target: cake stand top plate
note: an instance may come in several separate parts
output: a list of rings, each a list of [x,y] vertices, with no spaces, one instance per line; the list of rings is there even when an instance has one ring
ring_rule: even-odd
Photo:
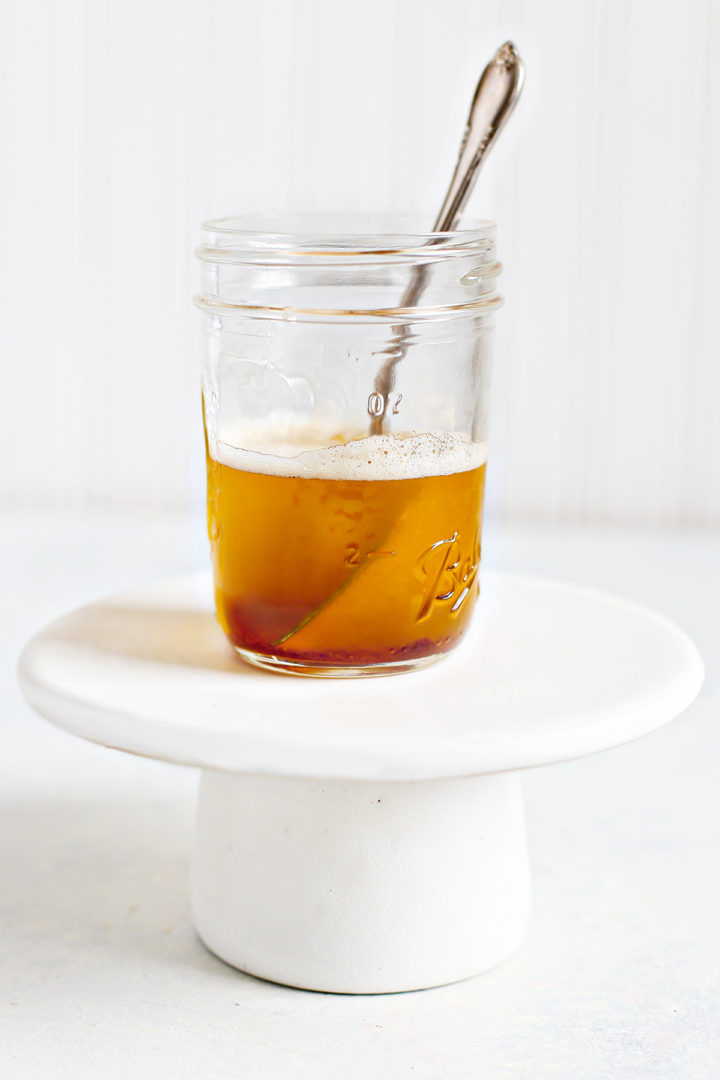
[[[629,741],[671,720],[690,704],[702,684],[703,665],[695,645],[676,625],[653,611],[597,591],[538,578],[485,573],[482,596],[470,632],[457,650],[433,667],[387,678],[310,679],[263,672],[237,660],[214,619],[210,578],[202,575],[160,581],[84,607],[51,624],[27,645],[20,660],[20,681],[28,701],[45,717],[70,732],[103,745],[177,763],[218,770],[269,775],[364,779],[426,779],[470,775],[541,765],[580,756]]]

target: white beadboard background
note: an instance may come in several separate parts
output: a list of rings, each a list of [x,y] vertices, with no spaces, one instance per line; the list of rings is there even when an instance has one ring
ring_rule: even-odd
[[[5,506],[200,505],[202,476],[196,317],[190,302],[198,280],[192,254],[201,218],[212,214],[259,209],[411,210],[432,215],[443,193],[477,75],[497,45],[512,36],[525,58],[528,74],[524,99],[486,168],[470,210],[498,221],[506,306],[500,314],[495,374],[491,509],[498,517],[594,523],[707,526],[720,523],[720,0],[120,0],[5,0],[0,35],[2,162],[2,268],[0,496]]]

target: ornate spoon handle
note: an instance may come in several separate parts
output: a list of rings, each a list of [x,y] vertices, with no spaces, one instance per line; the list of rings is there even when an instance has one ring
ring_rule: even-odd
[[[507,41],[498,49],[480,77],[471,105],[454,172],[443,203],[432,229],[436,234],[453,230],[457,225],[475,184],[481,166],[514,108],[520,95],[524,79],[524,67],[514,43]],[[394,386],[396,367],[405,354],[407,346],[407,327],[395,327],[392,341],[374,383],[374,402],[380,404],[376,415],[372,415],[371,434],[382,434],[389,398]],[[400,302],[401,309],[415,306],[426,284],[428,273],[427,265],[418,265],[414,270]]]

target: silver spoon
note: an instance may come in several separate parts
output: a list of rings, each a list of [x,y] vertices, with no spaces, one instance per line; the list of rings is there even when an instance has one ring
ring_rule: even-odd
[[[524,81],[524,67],[514,43],[507,41],[498,49],[480,77],[472,102],[453,175],[440,211],[432,228],[433,234],[455,230],[476,182],[481,166],[518,101]],[[394,328],[395,339],[387,351],[388,355],[377,374],[374,386],[371,434],[382,434],[388,399],[394,387],[396,367],[406,353],[408,332],[406,325]],[[428,265],[417,265],[398,306],[405,308],[415,306],[426,284],[428,273]]]

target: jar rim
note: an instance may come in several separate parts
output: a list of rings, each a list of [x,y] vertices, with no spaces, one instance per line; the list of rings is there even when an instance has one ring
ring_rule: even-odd
[[[490,220],[469,219],[458,229],[436,233],[429,231],[427,219],[416,215],[392,214],[343,214],[313,213],[300,215],[273,215],[265,216],[249,214],[213,218],[202,222],[203,243],[195,252],[200,261],[244,263],[324,261],[343,262],[379,260],[383,262],[436,262],[456,258],[463,254],[484,255],[494,262],[496,227]]]
[[[483,316],[501,304],[494,283],[502,268],[496,257],[495,224],[485,220],[467,220],[460,229],[438,233],[427,232],[427,219],[398,214],[352,215],[317,213],[313,214],[264,217],[248,215],[211,219],[202,225],[205,243],[195,251],[203,266],[203,290],[195,299],[197,306],[212,316],[298,321],[376,321],[393,323]],[[368,294],[367,306],[360,306],[350,297],[336,306],[305,302],[302,290],[288,297],[288,282],[333,283],[351,290],[358,285],[389,283],[393,291],[404,278],[409,283],[417,269],[429,268],[442,274],[447,270],[455,292],[408,307],[401,297],[387,306]]]

